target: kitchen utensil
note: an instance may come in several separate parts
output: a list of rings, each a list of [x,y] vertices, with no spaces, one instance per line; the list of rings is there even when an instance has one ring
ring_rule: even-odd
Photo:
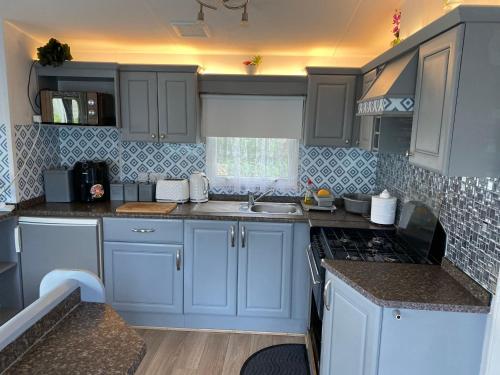
[[[156,200],[159,202],[171,202],[184,203],[188,201],[190,196],[189,187],[189,183],[187,179],[168,179],[164,180],[158,180],[156,186]]]
[[[140,214],[158,214],[165,215],[171,212],[177,207],[177,203],[168,203],[146,202],[128,202],[118,207],[116,210],[117,213]]]
[[[373,196],[372,199],[371,217],[370,219],[373,223],[386,225],[390,225],[394,224],[396,209],[397,201],[397,197],[392,197],[388,191],[384,190],[380,195]]]
[[[190,198],[191,201],[200,203],[203,202],[207,202],[208,200],[209,181],[205,174],[201,172],[197,171],[191,175],[189,180]]]
[[[371,203],[371,196],[366,194],[354,193],[352,194],[346,194],[343,198],[345,211],[348,212],[358,214],[367,215],[370,213]]]

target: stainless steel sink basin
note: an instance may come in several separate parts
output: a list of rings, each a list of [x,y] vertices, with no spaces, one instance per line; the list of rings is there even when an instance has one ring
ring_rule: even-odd
[[[221,201],[211,201],[204,203],[196,204],[192,210],[194,212],[208,214],[228,214],[235,213],[233,214],[278,215],[302,215],[302,211],[299,205],[292,203],[257,202],[249,209],[247,202]]]
[[[302,214],[302,210],[300,208],[297,204],[281,203],[269,203],[256,203],[250,208],[249,212],[257,213],[272,214],[300,215]]]

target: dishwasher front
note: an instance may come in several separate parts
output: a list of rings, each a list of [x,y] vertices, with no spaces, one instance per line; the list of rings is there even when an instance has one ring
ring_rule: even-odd
[[[35,301],[39,296],[39,286],[42,279],[47,273],[55,269],[80,269],[90,271],[102,278],[103,272],[102,240],[101,219],[85,219],[38,217],[20,217],[16,232],[16,249],[20,254],[21,271],[24,307]]]

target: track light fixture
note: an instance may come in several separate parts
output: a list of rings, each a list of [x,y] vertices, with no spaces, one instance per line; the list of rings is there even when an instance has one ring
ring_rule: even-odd
[[[238,3],[238,0],[217,0],[224,8],[232,10],[242,10],[241,23],[245,25],[248,23],[249,16],[247,10],[247,6],[250,0],[240,0]],[[204,22],[205,19],[203,10],[206,8],[214,10],[218,10],[218,6],[201,0],[195,0],[200,5],[200,9],[197,16],[197,20],[200,22]]]

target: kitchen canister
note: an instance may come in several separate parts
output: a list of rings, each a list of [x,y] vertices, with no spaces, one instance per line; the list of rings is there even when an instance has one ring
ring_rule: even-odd
[[[396,197],[392,197],[388,191],[385,190],[379,195],[372,196],[371,215],[370,221],[377,224],[388,225],[394,224],[396,211],[397,199]]]

